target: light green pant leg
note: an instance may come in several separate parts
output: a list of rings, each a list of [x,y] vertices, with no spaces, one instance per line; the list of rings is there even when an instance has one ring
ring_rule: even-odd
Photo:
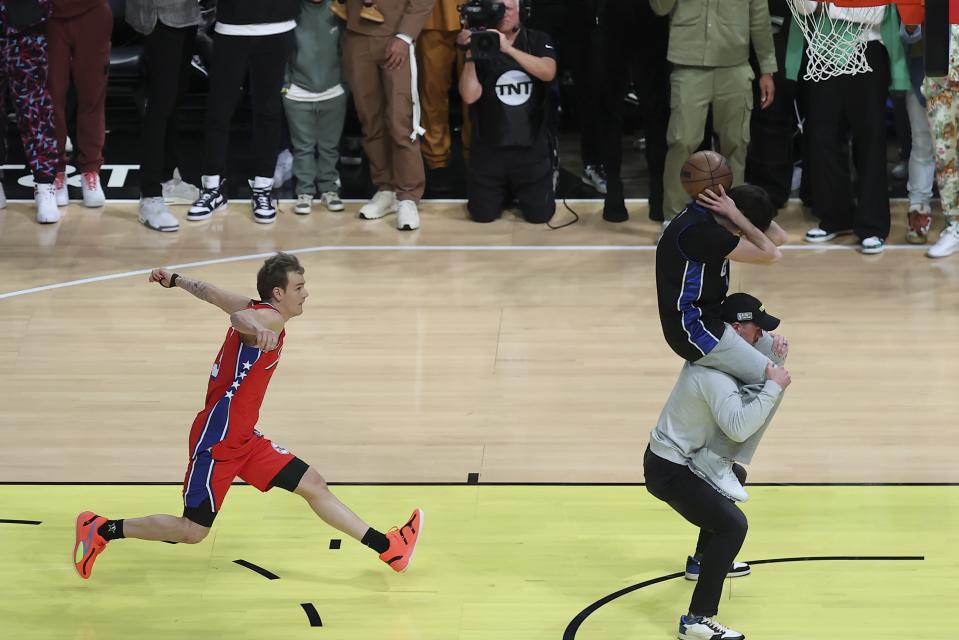
[[[317,164],[313,154],[317,144],[318,132],[315,125],[316,118],[315,113],[317,103],[295,101],[284,98],[283,102],[291,138],[293,161],[293,172],[296,179],[296,191],[297,195],[303,194],[316,195],[315,183],[317,175]]]
[[[698,148],[702,141],[709,105],[712,99],[714,69],[702,67],[690,67],[675,65],[671,75],[671,112],[667,133],[668,149],[665,162],[664,183],[664,212],[666,219],[671,219],[677,215],[686,207],[690,198],[683,188],[680,178],[680,171],[686,159]]]
[[[344,94],[335,98],[316,103],[313,126],[315,131],[318,156],[316,164],[315,177],[319,193],[338,191],[337,182],[339,177],[336,167],[338,159],[338,150],[345,119],[348,97]]]
[[[720,151],[729,160],[733,173],[733,182],[734,186],[743,184],[746,155],[750,136],[750,121],[753,105],[753,84],[754,74],[749,64],[745,63],[741,66],[716,68],[714,73],[713,122],[714,129],[720,140]]]

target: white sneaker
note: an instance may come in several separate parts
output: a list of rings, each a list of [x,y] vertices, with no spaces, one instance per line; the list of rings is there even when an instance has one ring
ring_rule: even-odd
[[[178,230],[179,224],[166,205],[163,197],[148,197],[141,199],[139,203],[138,218],[139,222],[152,229],[163,232],[174,232]]]
[[[199,189],[195,186],[182,180],[179,176],[176,170],[172,179],[161,184],[164,204],[169,205],[192,205],[199,197]]]
[[[398,208],[395,192],[391,191],[377,191],[368,203],[362,206],[359,211],[359,217],[368,220],[379,219],[391,213],[397,212]]]
[[[943,231],[934,245],[928,249],[926,255],[931,258],[940,258],[949,256],[959,251],[959,220],[951,220]]]
[[[713,618],[688,616],[684,615],[680,619],[678,638],[682,640],[745,640],[745,635],[728,628],[721,624]]]
[[[339,195],[335,190],[330,192],[324,192],[321,197],[321,203],[326,207],[328,211],[335,212],[343,211],[345,207]]]
[[[312,194],[299,194],[297,197],[297,201],[294,207],[294,213],[301,215],[307,215],[312,212],[313,198]]]
[[[882,253],[884,245],[884,240],[879,238],[876,236],[872,236],[866,238],[861,241],[860,250],[861,253],[869,255]]]
[[[60,213],[57,206],[55,188],[53,184],[36,184],[35,188],[36,222],[43,224],[50,224],[60,222]]]
[[[828,232],[817,226],[807,231],[804,237],[804,241],[812,243],[818,243],[832,240],[839,236],[852,234],[854,230],[850,229],[839,230],[834,232]]]
[[[57,172],[54,183],[57,206],[67,206],[69,203],[69,198],[68,189],[66,181],[66,177],[64,172]]]
[[[404,200],[399,202],[398,206],[397,221],[397,230],[417,230],[420,226],[420,220],[416,204],[413,200]]]
[[[603,167],[598,165],[587,165],[584,169],[582,177],[582,182],[588,186],[590,186],[599,193],[605,195],[607,194],[607,179]]]
[[[2,182],[0,182],[0,209],[6,208],[7,204],[5,196],[5,193],[2,184]]]
[[[105,196],[101,186],[98,172],[84,172],[82,175],[82,184],[83,206],[91,208],[102,207],[105,203]]]

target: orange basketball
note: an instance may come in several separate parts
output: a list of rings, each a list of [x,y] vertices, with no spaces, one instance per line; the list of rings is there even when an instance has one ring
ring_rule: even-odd
[[[684,189],[690,197],[696,199],[705,189],[710,189],[718,194],[718,186],[722,185],[727,192],[731,187],[733,179],[731,169],[725,157],[713,151],[706,150],[694,153],[688,157],[681,170],[680,176]]]

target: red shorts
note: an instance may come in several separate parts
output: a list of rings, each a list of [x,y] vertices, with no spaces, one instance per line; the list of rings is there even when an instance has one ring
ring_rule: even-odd
[[[202,451],[189,463],[185,476],[183,490],[185,516],[203,526],[210,526],[234,480],[238,477],[263,492],[269,491],[280,472],[288,465],[299,460],[286,449],[255,432],[253,440],[246,446],[248,450],[238,457],[219,460],[211,450]],[[306,463],[299,462],[305,473]]]

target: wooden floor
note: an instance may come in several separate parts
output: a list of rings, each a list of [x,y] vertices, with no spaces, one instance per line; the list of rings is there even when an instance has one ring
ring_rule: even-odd
[[[603,223],[594,203],[573,203],[583,220],[559,231],[509,217],[485,227],[467,222],[462,204],[424,204],[422,230],[399,234],[392,219],[360,222],[354,212],[296,217],[287,203],[275,226],[256,225],[243,205],[174,234],[158,234],[136,223],[135,204],[111,204],[99,212],[71,204],[59,226],[37,226],[30,205],[12,203],[0,213],[0,387],[2,395],[0,466],[0,619],[12,637],[102,639],[137,637],[420,639],[566,638],[577,614],[609,593],[681,569],[696,532],[641,488],[597,485],[642,482],[641,452],[681,364],[663,342],[656,310],[653,245],[659,229],[636,204],[626,225]],[[923,561],[819,561],[764,565],[728,586],[720,619],[755,639],[933,637],[954,600],[959,487],[833,486],[837,483],[958,483],[959,259],[928,260],[921,249],[904,245],[901,202],[887,252],[867,258],[846,246],[809,247],[799,240],[814,221],[794,205],[779,218],[793,239],[781,263],[770,268],[734,265],[731,288],[760,296],[790,339],[793,384],[750,469],[750,482],[831,486],[754,486],[745,509],[751,522],[743,560],[828,556],[925,556]],[[178,486],[93,486],[89,483],[177,483],[184,475],[188,427],[202,404],[209,369],[227,327],[227,316],[182,292],[147,284],[148,268],[164,265],[252,296],[262,257],[276,250],[298,250],[311,294],[303,316],[290,322],[283,358],[263,407],[259,428],[340,484],[336,492],[378,527],[402,521],[415,504],[427,511],[427,533],[412,572],[396,577],[356,542],[329,551],[327,539],[341,536],[316,521],[294,495],[235,487],[208,541],[194,547],[127,542],[110,546],[89,583],[78,580],[68,562],[74,513],[87,507],[113,516],[179,511]],[[671,638],[690,591],[680,578],[629,593],[583,619],[575,638]],[[242,557],[282,577],[272,582],[231,562]],[[311,628],[299,604],[314,602],[325,627]],[[456,483],[451,486],[379,486],[375,483]],[[464,484],[469,474],[479,474],[480,487]]]

